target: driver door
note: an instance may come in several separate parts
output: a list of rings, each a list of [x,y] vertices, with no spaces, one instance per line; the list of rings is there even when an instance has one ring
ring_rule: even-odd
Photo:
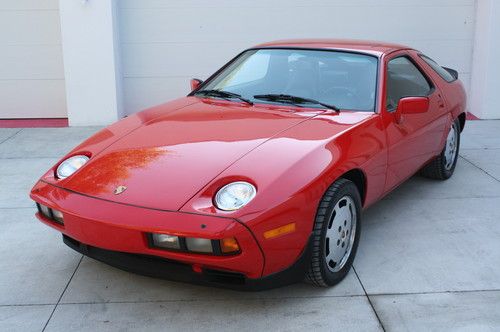
[[[385,108],[382,112],[386,129],[388,152],[388,160],[386,184],[385,189],[389,191],[415,173],[440,150],[446,121],[443,110],[446,106],[438,88],[431,80],[419,67],[417,63],[408,53],[403,51],[395,54],[385,61]],[[397,114],[397,108],[399,100],[404,97],[418,97],[424,96],[429,98],[429,108],[426,112],[415,114]]]

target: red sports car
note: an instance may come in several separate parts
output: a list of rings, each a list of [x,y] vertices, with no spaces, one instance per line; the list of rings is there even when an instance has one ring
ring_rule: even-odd
[[[409,47],[387,43],[329,40],[290,40],[262,44],[242,52],[204,82],[192,80],[192,92],[187,96],[130,116],[102,130],[75,148],[43,176],[30,192],[38,207],[37,218],[61,232],[65,243],[81,253],[119,268],[156,277],[243,289],[264,289],[305,279],[317,286],[332,286],[342,280],[352,266],[360,236],[362,210],[378,200],[418,171],[431,178],[445,180],[452,176],[457,160],[461,133],[466,119],[466,96],[456,71],[439,65],[429,57]]]

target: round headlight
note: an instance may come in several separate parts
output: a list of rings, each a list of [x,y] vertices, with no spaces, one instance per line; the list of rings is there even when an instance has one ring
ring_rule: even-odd
[[[84,155],[77,155],[69,158],[65,160],[57,167],[56,174],[59,179],[63,179],[68,177],[70,176],[85,164],[89,159],[90,158]]]
[[[233,182],[222,187],[216,194],[215,199],[215,203],[217,207],[222,210],[229,211],[237,210],[244,206],[248,203],[255,197],[256,193],[256,188],[252,184],[245,182]]]

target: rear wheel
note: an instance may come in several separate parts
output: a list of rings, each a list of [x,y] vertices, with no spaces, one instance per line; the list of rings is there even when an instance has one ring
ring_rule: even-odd
[[[329,188],[321,200],[316,217],[313,233],[313,247],[311,260],[309,268],[306,274],[306,280],[315,285],[325,287],[332,286],[340,282],[348,273],[352,265],[356,252],[359,240],[360,230],[361,200],[357,187],[351,181],[344,179],[340,179],[333,183]]]
[[[460,142],[460,124],[457,118],[452,124],[449,130],[445,146],[442,151],[441,154],[434,159],[421,170],[421,174],[429,178],[443,180],[450,178],[453,174],[458,158]]]

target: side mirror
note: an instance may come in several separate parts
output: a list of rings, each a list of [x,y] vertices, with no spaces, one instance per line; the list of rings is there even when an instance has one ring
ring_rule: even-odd
[[[194,78],[190,80],[191,91],[193,91],[199,88],[199,87],[203,82],[203,81],[199,79]]]
[[[401,115],[408,114],[415,114],[424,113],[428,111],[429,107],[429,101],[428,97],[405,97],[400,99],[397,107],[396,114],[397,119],[399,122]]]

